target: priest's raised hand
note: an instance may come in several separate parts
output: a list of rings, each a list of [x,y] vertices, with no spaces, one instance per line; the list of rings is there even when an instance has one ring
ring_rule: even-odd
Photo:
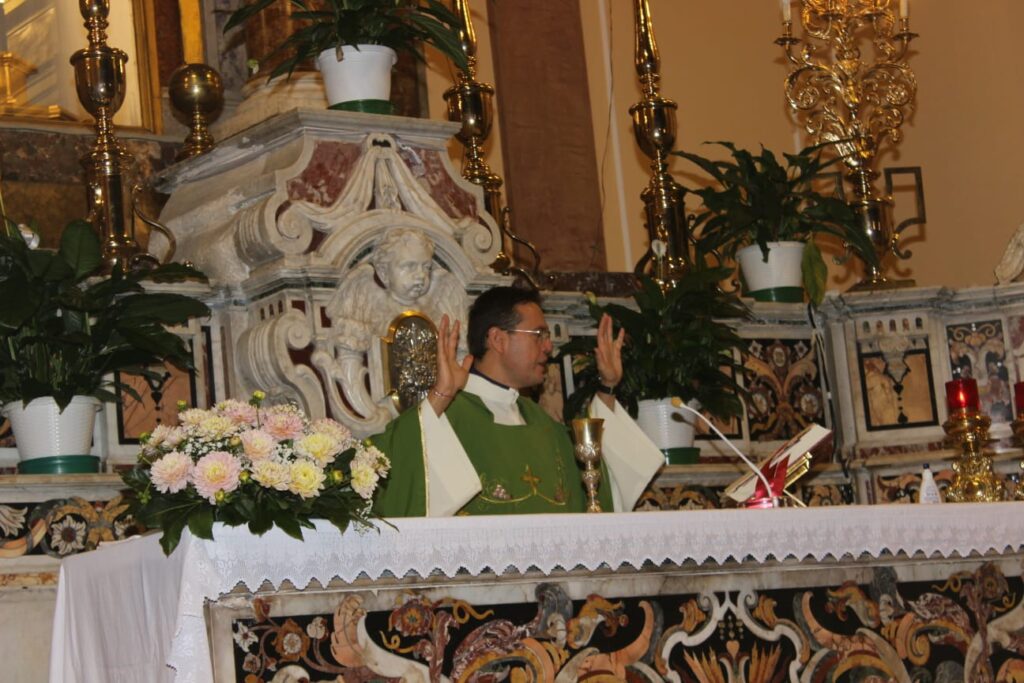
[[[625,337],[625,329],[620,329],[617,336],[613,336],[612,318],[606,313],[602,317],[599,323],[597,337],[597,346],[595,352],[595,359],[601,386],[597,394],[598,398],[610,409],[614,409],[614,392],[623,375],[621,352]]]
[[[428,394],[428,400],[436,415],[442,415],[458,392],[462,390],[466,385],[473,362],[473,355],[468,353],[460,364],[457,359],[457,354],[460,326],[458,319],[452,325],[447,315],[443,315],[440,324],[437,343],[437,374],[435,383]]]

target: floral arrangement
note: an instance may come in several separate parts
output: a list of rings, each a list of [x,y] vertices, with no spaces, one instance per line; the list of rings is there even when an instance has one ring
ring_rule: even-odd
[[[265,394],[257,391],[248,403],[229,399],[208,410],[190,408],[179,402],[179,426],[161,425],[143,437],[138,464],[122,477],[132,491],[132,511],[138,521],[150,528],[162,528],[161,546],[168,556],[177,545],[185,525],[197,537],[211,539],[214,520],[233,526],[247,525],[254,534],[261,535],[276,525],[291,536],[302,539],[301,527],[313,528],[312,518],[325,518],[343,531],[351,521],[370,527],[372,496],[391,467],[388,458],[368,442],[355,440],[347,428],[331,419],[311,421],[294,405],[262,406]]]

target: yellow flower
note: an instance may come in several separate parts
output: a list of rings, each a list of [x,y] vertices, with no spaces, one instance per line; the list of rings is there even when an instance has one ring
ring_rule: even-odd
[[[304,457],[314,460],[323,467],[333,461],[340,448],[341,444],[331,435],[324,433],[312,433],[298,440],[294,445],[295,451]]]
[[[297,460],[291,464],[289,472],[291,481],[287,489],[303,498],[315,497],[322,487],[325,477],[323,470],[313,462],[308,460]]]
[[[372,465],[368,463],[354,461],[351,468],[351,485],[353,490],[361,497],[365,500],[369,500],[372,496],[377,484],[379,477],[376,471]]]
[[[260,460],[252,464],[252,475],[258,484],[266,488],[275,488],[279,490],[288,490],[288,487],[292,480],[291,472],[287,464],[276,460]]]
[[[289,489],[290,479],[290,470],[287,464],[271,459],[264,459],[252,463],[251,467],[253,479],[263,487],[284,491]]]
[[[236,427],[233,421],[226,417],[218,415],[209,415],[199,423],[198,430],[201,436],[212,440],[224,438],[230,435],[235,431]]]

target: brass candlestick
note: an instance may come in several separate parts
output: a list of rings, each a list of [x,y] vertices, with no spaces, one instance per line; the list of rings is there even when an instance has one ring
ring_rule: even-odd
[[[135,239],[131,208],[125,197],[131,195],[131,184],[124,176],[124,170],[130,166],[131,158],[113,132],[113,116],[123,103],[126,89],[126,53],[106,45],[109,8],[109,0],[78,0],[88,33],[89,47],[75,52],[70,59],[74,68],[77,96],[82,105],[95,119],[96,139],[90,152],[81,159],[86,172],[89,212],[88,219],[100,233],[103,244],[103,262],[108,271],[119,263],[127,266],[141,251]]]
[[[575,440],[575,456],[584,466],[584,470],[581,475],[588,498],[587,512],[603,512],[598,499],[598,493],[602,476],[600,468],[601,456],[601,441],[604,419],[588,418],[582,418],[571,421]]]
[[[462,125],[455,137],[467,149],[461,176],[484,189],[485,208],[499,222],[501,246],[495,260],[491,265],[492,269],[501,274],[519,274],[535,286],[540,266],[540,257],[535,245],[513,232],[511,209],[502,205],[502,178],[491,170],[484,157],[483,147],[492,127],[494,87],[476,80],[477,43],[468,0],[454,0],[453,11],[459,19],[459,32],[460,46],[468,61],[467,71],[458,71],[457,83],[444,93],[449,120]],[[528,270],[516,264],[515,244],[521,245],[532,255],[533,267]]]
[[[991,457],[983,448],[989,439],[990,418],[979,411],[969,408],[964,408],[950,415],[949,419],[943,424],[943,430],[961,446],[961,453],[953,462],[954,477],[951,485],[946,493],[946,500],[950,502],[994,502],[1004,500],[1004,483],[994,474]]]
[[[677,184],[668,169],[667,158],[675,143],[677,103],[660,96],[660,57],[654,34],[650,11],[647,0],[634,0],[635,28],[635,65],[643,94],[642,100],[630,108],[635,138],[642,152],[651,159],[651,181],[640,195],[645,207],[645,217],[649,243],[648,249],[634,267],[638,275],[649,269],[657,282],[664,288],[670,286],[681,277],[689,267],[689,229],[685,214],[684,198],[685,190]]]
[[[218,116],[224,104],[224,90],[220,76],[213,68],[203,64],[185,64],[174,71],[170,78],[168,89],[173,112],[176,118],[191,129],[175,159],[180,160],[205,153],[214,147],[214,140],[207,126]]]
[[[782,47],[793,68],[785,80],[785,93],[791,108],[802,115],[807,133],[814,142],[834,142],[843,158],[855,196],[850,205],[857,214],[861,227],[871,241],[880,263],[890,253],[903,260],[911,255],[899,248],[900,234],[911,225],[923,223],[923,215],[902,222],[895,231],[891,226],[891,198],[878,196],[873,185],[878,173],[874,168],[879,148],[886,138],[895,145],[901,140],[905,113],[911,111],[917,88],[916,77],[905,62],[909,46],[916,35],[909,30],[909,17],[895,15],[894,0],[802,0],[800,15],[804,30],[804,39],[793,37],[793,24],[784,13],[782,36],[774,41]],[[912,280],[889,280],[881,268],[866,264],[865,278],[853,289],[877,289],[914,285]],[[923,195],[918,175],[914,178],[919,207],[923,205]],[[863,59],[861,45],[874,51],[872,60]]]

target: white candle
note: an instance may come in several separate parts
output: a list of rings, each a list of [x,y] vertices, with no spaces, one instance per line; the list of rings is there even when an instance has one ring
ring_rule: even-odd
[[[792,18],[791,15],[791,0],[780,0],[781,9],[783,22],[790,22]]]
[[[900,0],[900,16],[903,18],[909,18],[909,0]]]

